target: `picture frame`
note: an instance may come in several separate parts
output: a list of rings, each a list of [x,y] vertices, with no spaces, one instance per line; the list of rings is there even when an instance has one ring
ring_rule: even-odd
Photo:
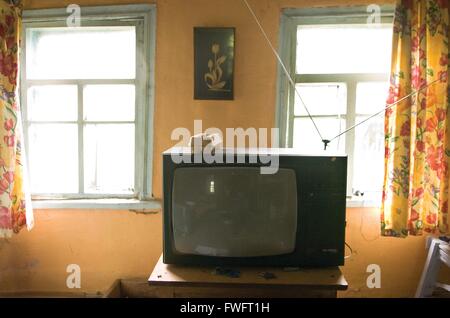
[[[199,100],[234,100],[234,67],[235,45],[235,28],[231,27],[194,27],[194,99]]]

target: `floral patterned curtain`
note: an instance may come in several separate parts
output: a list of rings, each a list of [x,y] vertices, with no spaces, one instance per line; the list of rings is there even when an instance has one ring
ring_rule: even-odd
[[[449,189],[450,121],[448,117],[449,88],[448,83],[449,59],[449,0],[403,0],[398,3],[395,16],[391,81],[388,102],[389,104],[439,78],[442,80],[388,111],[385,117],[385,178],[381,219],[382,235],[389,236],[404,237],[408,235],[421,235],[423,232],[449,234],[448,205]]]
[[[17,90],[19,51],[20,21],[20,8],[9,1],[0,0],[0,238],[9,237],[14,233],[18,233],[26,224],[29,230],[33,225],[33,218],[30,201],[26,195],[23,176],[24,170],[22,158],[23,154],[21,141],[22,135],[20,112],[18,105]]]

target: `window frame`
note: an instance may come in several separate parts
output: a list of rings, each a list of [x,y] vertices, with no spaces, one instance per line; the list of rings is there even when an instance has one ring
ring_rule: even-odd
[[[367,11],[367,6],[353,6],[351,7],[310,8],[304,9],[284,9],[281,14],[280,25],[279,44],[280,56],[296,84],[333,83],[342,83],[347,85],[347,111],[345,118],[347,128],[355,125],[357,116],[356,111],[356,96],[357,84],[363,82],[384,82],[389,80],[389,71],[385,73],[312,74],[296,74],[297,41],[297,27],[302,25],[349,24],[366,24],[371,13]],[[295,116],[295,91],[291,86],[281,66],[279,66],[277,76],[277,94],[275,124],[280,130],[280,136],[279,143],[281,147],[293,147],[294,118],[304,116]],[[345,151],[348,155],[347,193],[348,197],[352,197],[354,165],[353,161],[355,145],[355,131],[351,130],[345,136]],[[381,24],[392,24],[394,17],[395,5],[381,5]],[[370,204],[379,204],[374,202]]]
[[[153,152],[153,130],[155,77],[156,9],[155,5],[142,4],[144,5],[121,5],[90,7],[81,7],[81,26],[136,26],[136,74],[134,79],[78,79],[46,80],[26,79],[26,32],[28,28],[66,26],[66,21],[69,15],[66,9],[54,9],[24,10],[22,24],[22,37],[20,61],[22,66],[19,86],[22,109],[22,120],[24,129],[25,145],[25,153],[28,153],[28,128],[31,122],[27,117],[27,91],[29,87],[34,86],[56,84],[60,85],[69,84],[76,85],[78,90],[78,118],[76,122],[78,129],[78,167],[79,189],[78,193],[65,194],[55,193],[32,193],[32,200],[45,200],[38,205],[42,207],[61,207],[65,205],[61,202],[67,202],[69,206],[78,205],[68,201],[73,200],[80,202],[85,198],[84,205],[88,208],[98,205],[91,199],[98,200],[99,204],[109,208],[121,200],[119,205],[125,208],[130,201],[130,207],[138,205],[140,209],[146,205],[141,202],[153,200],[152,187]],[[85,122],[96,123],[92,121],[83,121],[83,86],[92,84],[135,84],[135,143],[134,194],[95,194],[81,192],[84,187],[84,163],[83,134]]]

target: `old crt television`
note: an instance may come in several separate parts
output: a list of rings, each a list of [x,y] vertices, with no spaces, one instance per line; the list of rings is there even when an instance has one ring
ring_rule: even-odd
[[[213,162],[191,152],[190,148],[173,148],[163,153],[163,263],[170,264],[224,266],[261,266],[306,267],[336,266],[344,264],[347,161],[347,156],[317,156],[296,154],[292,149],[238,150],[225,149],[216,151],[215,158],[223,158]],[[262,173],[262,168],[267,167],[270,155],[279,168],[275,173]]]

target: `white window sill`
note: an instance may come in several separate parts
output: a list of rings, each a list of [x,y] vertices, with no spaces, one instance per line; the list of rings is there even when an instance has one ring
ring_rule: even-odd
[[[360,208],[364,207],[371,208],[380,208],[381,206],[381,202],[379,202],[379,200],[364,199],[356,198],[358,199],[352,198],[347,198],[347,205],[346,203],[347,208]]]
[[[32,207],[35,209],[97,209],[120,210],[129,210],[148,211],[161,210],[161,202],[157,200],[142,201],[135,199],[69,199],[67,200],[32,200]]]
[[[162,207],[160,200],[154,200],[142,201],[134,199],[72,199],[68,200],[32,200],[32,207],[35,209],[97,209],[120,210],[140,210],[149,211],[160,210]],[[347,198],[347,208],[369,207],[378,208],[381,206],[380,202],[373,200],[360,200],[362,199]]]

